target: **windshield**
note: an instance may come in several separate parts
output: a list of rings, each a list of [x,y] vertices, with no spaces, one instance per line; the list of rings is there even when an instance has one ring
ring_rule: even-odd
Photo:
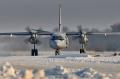
[[[52,40],[63,40],[65,39],[61,36],[54,36],[53,35]]]

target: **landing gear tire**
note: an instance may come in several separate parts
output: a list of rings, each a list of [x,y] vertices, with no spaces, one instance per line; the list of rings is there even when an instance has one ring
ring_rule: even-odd
[[[38,50],[36,49],[32,49],[31,52],[31,56],[38,56]]]
[[[80,54],[83,53],[85,53],[85,49],[80,49]]]
[[[55,52],[55,56],[60,55],[60,53],[59,49],[56,49]]]

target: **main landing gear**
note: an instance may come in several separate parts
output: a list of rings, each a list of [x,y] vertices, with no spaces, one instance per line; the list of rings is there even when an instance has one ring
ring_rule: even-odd
[[[86,49],[80,49],[80,55],[82,53],[86,53],[85,50]]]
[[[34,43],[34,49],[31,50],[31,56],[38,56],[38,48],[37,50]]]
[[[60,51],[61,50],[57,49],[55,51],[55,56],[58,55],[60,55]]]
[[[82,44],[82,49],[80,49],[80,55],[82,53],[86,53],[86,49],[85,51],[86,45],[84,44]]]

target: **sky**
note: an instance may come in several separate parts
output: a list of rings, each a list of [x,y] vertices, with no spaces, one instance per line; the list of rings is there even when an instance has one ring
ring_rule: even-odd
[[[36,27],[41,27],[46,30],[51,30],[55,27],[58,27],[58,6],[60,2],[62,6],[62,24],[63,26],[67,26],[71,29],[73,30],[76,29],[76,26],[81,25],[85,28],[87,27],[92,28],[104,29],[107,28],[112,24],[120,22],[120,0],[0,0],[0,32],[11,32],[16,31],[14,32],[21,31],[25,31],[25,27],[27,27],[28,26],[38,28]]]

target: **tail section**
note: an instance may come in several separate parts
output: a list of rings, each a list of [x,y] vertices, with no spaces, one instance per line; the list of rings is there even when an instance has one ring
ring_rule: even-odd
[[[59,32],[62,32],[62,28],[61,21],[61,4],[59,4]]]

